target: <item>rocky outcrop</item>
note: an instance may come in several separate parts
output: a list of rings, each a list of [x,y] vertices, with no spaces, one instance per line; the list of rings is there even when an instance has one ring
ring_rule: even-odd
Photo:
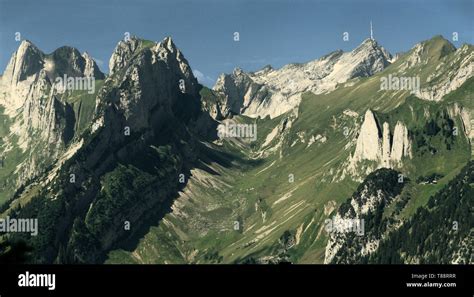
[[[408,131],[405,125],[401,122],[397,122],[394,130],[393,139],[392,143],[393,143],[390,155],[390,161],[397,163],[402,161],[402,157],[411,157],[411,143],[408,137]]]
[[[133,36],[129,39],[124,41],[120,41],[116,47],[110,59],[109,64],[109,75],[113,75],[117,70],[125,67],[127,62],[129,61],[133,54],[138,48],[140,40]]]
[[[112,74],[106,83],[106,87],[110,85],[119,85],[114,93],[98,95],[96,102],[96,109],[99,114],[111,103],[121,112],[132,131],[137,131],[150,126],[150,111],[159,107],[166,113],[172,114],[179,111],[172,110],[175,106],[185,104],[187,98],[199,98],[197,80],[194,76],[187,61],[169,36],[162,41],[148,47],[143,46],[144,41],[133,38],[127,41],[120,41],[110,60]],[[193,101],[185,108],[179,112],[183,117],[187,115],[186,110],[200,103]]]
[[[93,77],[100,80],[105,77],[91,57],[87,54],[81,55],[78,50],[71,47],[62,47],[49,54],[45,54],[29,41],[23,41],[16,52],[12,56],[0,82],[1,95],[0,104],[4,109],[4,113],[10,117],[9,124],[10,136],[1,150],[19,150],[24,157],[16,166],[15,171],[11,173],[16,176],[17,186],[36,176],[52,163],[64,150],[73,136],[74,118],[72,108],[68,103],[63,101],[54,87],[55,79],[59,77],[64,78],[64,75],[74,77]]]
[[[275,117],[291,110],[298,106],[303,92],[309,91],[318,94],[332,91],[340,84],[357,77],[367,77],[381,71],[390,64],[391,55],[373,39],[367,39],[358,47],[351,52],[335,51],[319,59],[303,64],[289,64],[277,70],[268,65],[258,72],[246,73],[237,67],[232,74],[225,74],[221,75],[212,89],[226,98],[226,104],[221,107],[222,114],[235,113],[242,114],[252,117]]]
[[[45,57],[45,64],[50,64],[47,68],[48,75],[53,82],[56,77],[62,77],[65,75],[69,77],[94,77],[94,79],[99,80],[104,79],[105,75],[101,72],[93,59],[86,53],[82,54],[75,48],[67,46],[64,46],[57,49],[53,52]]]
[[[449,106],[447,110],[450,117],[453,118],[459,117],[461,119],[462,125],[462,129],[464,133],[465,136],[471,140],[471,144],[474,139],[474,124],[471,124],[474,122],[474,118],[470,115],[474,115],[474,110],[466,108],[457,103],[455,103],[451,106]]]
[[[213,89],[216,93],[223,95],[221,96],[226,99],[220,107],[220,113],[225,117],[231,114],[238,114],[245,113],[246,109],[256,109],[255,102],[261,105],[265,105],[270,98],[270,93],[267,88],[262,84],[257,83],[246,73],[239,68],[236,68],[231,75],[222,74],[218,79]]]
[[[366,39],[361,45],[347,55],[342,56],[343,64],[349,67],[349,69],[341,70],[341,74],[348,73],[348,78],[361,77],[367,77],[379,72],[386,68],[391,63],[389,62],[392,58],[392,55],[381,46],[373,39]],[[342,66],[340,63],[338,66]]]
[[[90,55],[86,52],[85,51],[82,55],[83,59],[84,57],[85,63],[83,73],[84,77],[94,77],[97,79],[104,79],[105,75],[101,72],[96,63]]]
[[[365,112],[364,120],[361,126],[354,153],[350,159],[351,167],[355,169],[358,163],[365,160],[378,162],[376,168],[384,167],[387,168],[393,168],[401,165],[402,159],[405,157],[412,158],[411,141],[409,138],[408,130],[402,122],[398,121],[396,124],[392,135],[389,123],[384,122],[381,130],[377,120],[373,112],[370,109]]]
[[[361,259],[377,250],[384,233],[390,230],[390,221],[382,216],[386,207],[390,205],[401,192],[405,184],[398,180],[398,172],[390,169],[382,168],[370,174],[367,177],[352,196],[340,206],[335,215],[327,219],[324,226],[329,238],[326,246],[324,264],[335,263],[345,264],[352,263],[360,263]]]
[[[381,159],[382,153],[382,144],[381,133],[374,115],[370,108],[365,114],[363,123],[360,129],[359,135],[357,139],[357,143],[355,151],[353,157],[354,161],[367,160],[376,161]]]
[[[12,56],[3,74],[2,78],[4,85],[9,85],[16,86],[20,81],[24,81],[29,77],[39,72],[43,68],[44,62],[44,54],[34,45],[30,41],[24,40],[26,41],[22,41],[18,49]]]

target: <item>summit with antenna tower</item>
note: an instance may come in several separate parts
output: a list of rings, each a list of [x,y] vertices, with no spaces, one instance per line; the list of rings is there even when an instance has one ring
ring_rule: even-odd
[[[370,21],[370,39],[373,40],[374,40],[373,35],[373,30],[372,21]]]

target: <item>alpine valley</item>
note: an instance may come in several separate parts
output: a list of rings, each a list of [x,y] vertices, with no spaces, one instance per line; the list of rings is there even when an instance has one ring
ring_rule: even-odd
[[[200,85],[182,52],[169,36],[158,43],[134,37],[119,42],[112,54],[109,64],[110,73],[104,75],[90,55],[66,45],[47,55],[29,41],[22,41],[0,79],[0,219],[38,219],[37,234],[22,232],[0,232],[0,259],[7,261],[15,249],[24,249],[23,261],[30,263],[156,263],[165,264],[188,263],[387,263],[474,263],[474,152],[473,45],[465,44],[457,48],[440,35],[419,43],[405,53],[392,55],[371,37],[349,52],[335,51],[315,60],[300,64],[290,64],[276,70],[269,65],[254,73],[237,68],[232,73],[221,75],[212,89]],[[256,127],[254,137],[224,136],[217,132],[222,127]],[[57,81],[68,77],[92,82],[88,89],[57,87]],[[347,222],[358,222],[359,232],[347,231]]]

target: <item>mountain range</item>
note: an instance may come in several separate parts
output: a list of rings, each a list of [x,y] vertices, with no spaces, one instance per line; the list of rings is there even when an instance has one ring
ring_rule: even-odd
[[[0,79],[0,218],[38,218],[39,231],[37,237],[27,233],[3,233],[1,246],[13,246],[23,241],[31,248],[26,261],[33,263],[348,263],[473,263],[474,218],[472,212],[474,197],[474,153],[473,46],[468,43],[456,48],[440,35],[417,44],[405,53],[394,56],[370,37],[350,52],[336,51],[307,63],[286,65],[279,69],[267,66],[257,72],[246,72],[237,67],[231,74],[222,74],[212,89],[200,85],[183,54],[170,37],[154,42],[133,37],[120,41],[113,52],[109,64],[110,74],[103,74],[89,54],[64,46],[47,55],[29,41],[22,41]],[[217,132],[230,127],[241,130],[232,136]],[[245,136],[255,126],[256,137]],[[381,83],[388,80],[391,88],[381,88]],[[363,230],[361,235],[347,227]]]

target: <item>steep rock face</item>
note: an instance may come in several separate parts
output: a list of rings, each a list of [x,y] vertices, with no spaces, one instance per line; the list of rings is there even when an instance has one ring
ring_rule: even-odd
[[[357,163],[364,160],[375,161],[377,162],[377,168],[381,167],[392,168],[401,165],[402,158],[405,157],[412,158],[411,145],[411,140],[409,139],[408,130],[402,122],[398,121],[394,129],[392,137],[390,130],[390,127],[388,123],[384,122],[381,130],[375,116],[369,108],[366,113],[357,140],[355,151],[350,160],[351,166],[354,170],[357,166]]]
[[[113,93],[98,95],[96,103],[96,109],[100,114],[104,101],[114,105],[124,116],[133,132],[150,126],[150,111],[158,107],[169,110],[164,112],[174,113],[171,110],[174,106],[184,104],[186,99],[178,99],[179,95],[194,97],[198,97],[198,82],[192,73],[191,68],[179,49],[177,49],[171,38],[167,37],[162,41],[148,48],[144,48],[136,38],[132,38],[127,42],[120,41],[110,60],[114,73],[123,70],[123,74],[115,76],[106,82],[107,85],[118,84],[118,89]],[[195,103],[191,103],[187,108],[193,107]],[[181,116],[186,116],[186,109]],[[140,53],[132,51],[137,51],[141,49]],[[156,102],[159,97],[160,101]],[[129,64],[133,60],[133,64]]]
[[[132,37],[125,41],[120,41],[113,53],[110,59],[109,64],[109,75],[113,75],[117,70],[126,66],[127,61],[129,61],[133,54],[138,48],[140,41],[136,37]]]
[[[67,247],[68,251],[66,262],[94,262],[102,260],[103,253],[117,244],[129,234],[124,234],[122,226],[125,219],[136,227],[146,223],[145,218],[157,218],[156,211],[166,209],[168,203],[178,191],[178,175],[187,173],[196,156],[199,145],[195,138],[199,131],[215,131],[208,115],[200,111],[198,84],[187,61],[168,36],[162,41],[149,46],[144,46],[144,41],[136,39],[119,43],[111,59],[111,64],[115,65],[113,74],[109,77],[97,98],[96,112],[99,124],[93,133],[91,142],[79,150],[78,155],[73,160],[84,158],[70,167],[63,167],[61,171],[74,171],[86,176],[97,176],[96,180],[85,179],[81,184],[89,184],[90,193],[77,192],[78,186],[67,194],[78,199],[77,205],[87,212],[85,217],[78,212],[76,222],[69,231],[70,237],[69,241],[60,244]],[[101,181],[109,174],[114,174],[129,162],[154,182],[142,184],[139,195],[142,203],[131,202],[127,207],[109,210],[110,218],[99,223],[96,218],[102,211],[100,207],[111,207],[105,202],[106,193],[102,191]],[[76,234],[93,237],[96,242],[96,248],[91,251],[80,241],[76,240]],[[168,146],[167,154],[160,153],[158,160],[155,156],[159,146],[161,151]],[[130,136],[124,133],[124,127],[130,127]],[[135,49],[133,52],[120,49]],[[113,220],[114,224],[110,225],[108,220]],[[121,61],[118,65],[115,61]]]
[[[358,48],[347,54],[342,56],[340,61],[336,65],[338,72],[330,74],[336,77],[343,76],[347,76],[348,78],[372,76],[372,75],[381,71],[391,63],[389,62],[392,58],[391,54],[389,53],[374,40],[372,39],[366,39]],[[342,65],[350,65],[349,69],[342,69]]]
[[[70,47],[62,47],[49,54],[45,54],[29,41],[23,41],[16,52],[12,56],[6,69],[0,81],[0,103],[9,119],[10,124],[8,128],[10,132],[5,144],[0,150],[7,154],[12,150],[19,150],[23,155],[23,159],[19,161],[13,174],[17,176],[16,181],[17,186],[36,176],[59,156],[72,138],[71,128],[74,124],[74,118],[71,106],[61,100],[53,86],[56,78],[66,75],[76,77],[92,76],[96,79],[101,79],[105,77],[89,55],[81,56],[78,50]]]
[[[276,70],[268,66],[259,71],[252,73],[246,73],[237,68],[232,74],[224,74],[220,76],[213,90],[225,97],[226,104],[221,107],[221,112],[226,115],[230,111],[234,113],[241,113],[251,117],[262,117],[269,116],[273,118],[298,106],[303,92],[310,91],[317,94],[333,91],[337,86],[353,78],[370,76],[381,71],[390,64],[391,55],[380,46],[373,39],[367,39],[358,47],[351,52],[345,53],[341,51],[335,51],[319,59],[303,64],[290,64]]]
[[[398,162],[402,161],[402,157],[411,156],[411,144],[408,138],[408,131],[404,124],[398,121],[394,130],[393,141],[393,145],[391,150],[390,157],[391,161]]]
[[[101,72],[93,59],[86,53],[82,54],[77,49],[68,46],[64,46],[57,49],[46,57],[47,71],[49,76],[52,80],[57,77],[62,77],[66,75],[70,77],[93,77],[98,80],[100,79],[104,79],[105,75]]]
[[[382,154],[381,139],[381,135],[379,127],[374,115],[370,108],[365,114],[363,123],[361,127],[355,151],[353,156],[354,160],[358,161],[363,160],[369,160],[376,161],[380,159]]]
[[[206,111],[213,119],[218,120],[222,120],[225,118],[224,115],[227,116],[231,113],[226,107],[226,98],[218,94],[212,90],[207,88],[203,88],[201,95],[201,100],[202,110]]]
[[[451,118],[455,118],[455,117],[459,116],[462,122],[462,129],[467,138],[471,139],[471,144],[474,137],[474,127],[471,123],[474,119],[471,115],[474,115],[474,110],[467,108],[464,107],[457,103],[453,105],[448,107],[448,112]]]
[[[18,49],[12,56],[4,72],[2,79],[5,84],[16,85],[21,81],[25,80],[29,77],[33,75],[43,68],[43,64],[44,54],[35,46],[29,41],[24,40],[20,45]]]
[[[26,154],[26,158],[16,169],[14,173],[18,175],[17,184],[20,185],[40,174],[42,170],[52,163],[62,152],[65,147],[69,142],[71,137],[68,132],[68,126],[72,125],[68,116],[69,109],[68,105],[60,101],[54,94],[45,71],[41,70],[34,82],[23,106],[22,111],[13,127],[14,132],[19,136],[18,145]]]
[[[96,63],[90,55],[86,52],[85,51],[82,55],[83,59],[84,57],[85,63],[83,73],[85,77],[94,77],[97,79],[104,79],[105,75],[101,72]]]
[[[3,92],[3,95],[0,99],[0,104],[4,106],[5,110],[5,113],[12,117],[16,115],[18,109],[22,106],[31,86],[35,79],[35,75],[43,68],[44,62],[44,55],[38,48],[28,41],[23,41],[20,45],[17,51],[14,52],[0,80],[0,87]]]
[[[59,101],[53,94],[50,83],[45,71],[41,70],[31,87],[31,90],[25,101],[22,112],[23,123],[27,131],[22,132],[23,135],[30,135],[38,132],[41,139],[45,140],[49,143],[61,143],[61,137],[64,127],[58,127],[61,113],[58,111],[64,109],[64,104]]]
[[[220,94],[222,94],[225,100],[220,107],[220,113],[225,116],[232,114],[238,114],[245,113],[246,108],[254,109],[259,108],[254,106],[255,104],[252,105],[252,101],[255,100],[262,105],[266,104],[265,102],[270,94],[265,86],[257,83],[246,73],[239,68],[236,68],[231,75],[222,74],[218,79],[214,87],[214,91]]]
[[[176,196],[180,186],[178,177],[182,174],[188,176],[201,148],[200,141],[204,139],[209,131],[217,131],[209,115],[200,110],[198,83],[186,60],[170,38],[165,38],[162,42],[151,44],[143,40],[134,39],[128,42],[138,42],[135,46],[120,42],[111,60],[122,61],[115,66],[113,74],[107,78],[97,97],[95,119],[90,132],[83,134],[83,142],[39,182],[49,189],[47,196],[63,207],[63,211],[55,218],[54,226],[65,226],[51,230],[49,235],[42,234],[32,241],[36,248],[35,260],[39,262],[67,262],[94,263],[103,261],[104,253],[140,231],[140,227],[151,220],[158,221]],[[42,244],[42,235],[56,238],[54,245],[48,247]],[[46,202],[44,206],[32,206],[41,214],[47,213],[51,204]],[[123,57],[116,57],[121,48],[135,48],[134,52],[122,52]],[[124,232],[123,224],[125,220],[135,227],[128,232]],[[69,177],[73,173],[77,180],[71,184]]]

